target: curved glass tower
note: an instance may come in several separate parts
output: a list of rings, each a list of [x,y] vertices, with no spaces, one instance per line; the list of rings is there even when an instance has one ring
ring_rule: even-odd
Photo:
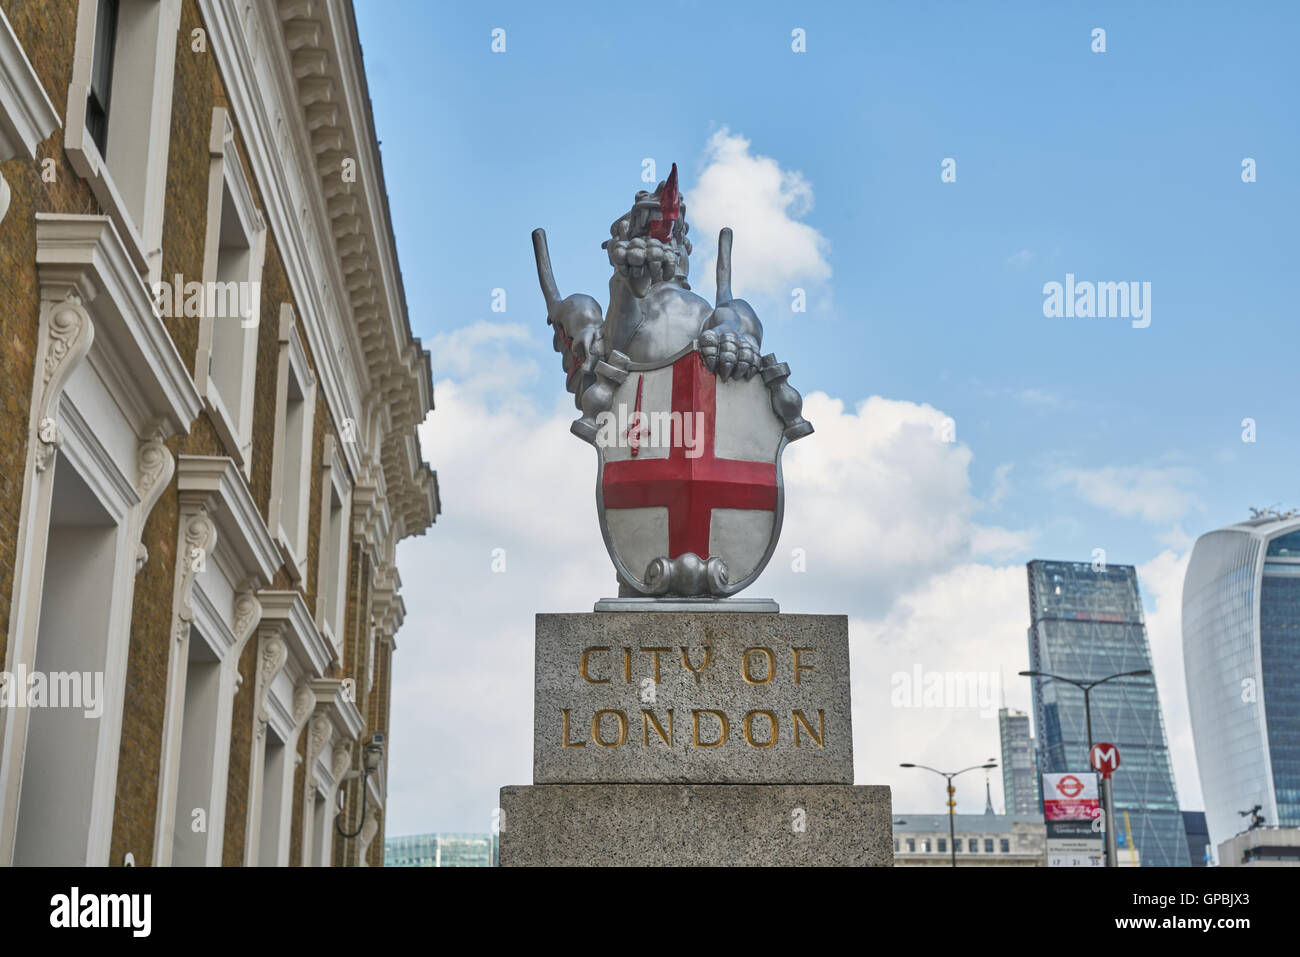
[[[1184,581],[1182,617],[1184,659],[1191,721],[1211,843],[1216,846],[1245,828],[1247,820],[1238,813],[1259,804],[1267,825],[1300,826],[1300,517],[1268,515],[1201,535],[1194,547]]]

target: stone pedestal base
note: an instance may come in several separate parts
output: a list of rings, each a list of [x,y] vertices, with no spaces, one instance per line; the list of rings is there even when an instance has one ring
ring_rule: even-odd
[[[566,784],[503,787],[499,798],[502,812],[499,854],[500,866],[893,866],[891,798],[889,787],[829,784],[741,785],[717,784]]]

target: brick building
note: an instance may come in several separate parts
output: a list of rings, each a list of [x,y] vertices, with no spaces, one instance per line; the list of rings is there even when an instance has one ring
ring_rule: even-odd
[[[434,405],[429,356],[411,335],[355,20],[346,0],[0,0],[0,662],[0,864],[365,865],[383,864],[391,658],[404,613],[394,547],[406,536],[424,533],[440,512],[436,476],[422,460],[416,429]]]

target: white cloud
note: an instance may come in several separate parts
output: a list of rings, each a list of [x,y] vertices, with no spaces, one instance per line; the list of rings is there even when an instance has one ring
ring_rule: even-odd
[[[898,769],[903,761],[954,771],[993,758],[1001,764],[997,714],[982,714],[978,707],[895,707],[891,677],[916,671],[984,675],[1000,689],[995,708],[1005,695],[1007,707],[1030,710],[1030,684],[1016,673],[1028,669],[1026,574],[1024,566],[995,567],[961,563],[903,592],[884,615],[872,621],[851,620],[855,773],[858,783],[886,782],[892,785],[894,813],[938,813],[944,810],[943,781],[929,772]],[[984,776],[976,770],[957,779],[959,813],[979,813],[985,808]],[[1004,808],[1000,768],[991,774],[994,807],[1001,812]]]
[[[1195,473],[1185,468],[1112,467],[1090,469],[1059,468],[1049,476],[1048,482],[1051,487],[1073,486],[1077,494],[1085,501],[1122,517],[1138,516],[1145,521],[1155,523],[1171,522],[1202,506],[1200,500],[1185,487],[1197,481]]]
[[[500,786],[531,781],[534,614],[546,611],[587,611],[594,599],[614,593],[614,575],[599,535],[593,499],[595,454],[567,431],[576,414],[555,370],[556,400],[545,407],[502,379],[498,369],[525,367],[550,344],[518,326],[478,323],[446,336],[441,365],[461,374],[438,382],[439,407],[421,434],[428,458],[437,464],[445,512],[427,535],[404,542],[399,553],[408,616],[398,637],[393,694],[390,835],[441,829],[488,829]],[[896,807],[938,811],[939,790],[895,768],[899,761],[981,760],[998,752],[996,721],[967,710],[901,710],[890,707],[889,675],[919,662],[931,670],[1014,671],[1022,666],[1026,612],[1023,568],[1000,569],[972,563],[973,553],[1021,546],[1020,532],[974,525],[978,503],[970,493],[970,449],[940,439],[947,415],[929,405],[872,396],[852,407],[823,393],[812,393],[803,409],[818,431],[791,446],[784,459],[788,506],[781,546],[752,595],[777,597],[784,610],[850,615],[859,780],[899,786]],[[983,809],[982,783],[973,776],[960,793],[963,809]],[[793,573],[788,555],[795,546],[807,549],[807,573]],[[506,572],[492,572],[493,549],[504,549]],[[994,775],[994,795],[1000,806],[1000,777]]]
[[[548,611],[588,611],[595,599],[614,593],[614,575],[600,539],[593,500],[595,454],[567,431],[575,411],[555,369],[555,401],[543,405],[499,375],[502,368],[526,368],[550,348],[542,335],[511,325],[475,324],[445,337],[440,365],[460,375],[438,381],[439,408],[421,434],[426,454],[438,467],[445,512],[427,535],[404,542],[399,551],[407,613],[395,659],[388,833],[488,829],[500,786],[531,782],[534,614]],[[1027,667],[1027,604],[1024,566],[987,564],[1028,548],[1032,533],[975,523],[980,504],[971,493],[969,447],[940,440],[946,413],[929,405],[874,396],[854,404],[813,392],[803,409],[818,431],[788,448],[785,463],[788,508],[782,541],[766,574],[748,594],[778,598],[784,611],[847,614],[850,620],[857,781],[892,785],[897,812],[929,813],[943,810],[942,784],[930,774],[897,768],[900,761],[956,768],[1000,756],[996,719],[971,708],[901,708],[891,701],[891,675],[920,667],[925,671],[995,674],[1011,707],[1029,709],[1029,686],[1014,673]],[[1163,555],[1141,569],[1157,668],[1183,804],[1195,799],[1186,770],[1190,748],[1178,659],[1171,658],[1181,572]],[[961,811],[983,810],[983,776],[973,771],[958,782]],[[796,574],[789,561],[792,548],[805,548],[807,571]],[[992,774],[995,807],[1003,808],[1000,771]],[[494,549],[504,549],[505,573],[492,572]]]
[[[1032,262],[1034,255],[1029,249],[1023,249],[1007,258],[1006,264],[1021,268],[1027,267]]]
[[[1166,730],[1180,806],[1187,809],[1204,808],[1192,735],[1183,662],[1181,627],[1182,588],[1191,549],[1184,549],[1181,554],[1168,550],[1136,568],[1144,600],[1144,610],[1158,693]]]
[[[692,286],[708,298],[713,298],[717,235],[722,227],[734,229],[733,264],[733,292],[739,298],[767,300],[788,310],[792,288],[825,284],[833,274],[828,259],[829,241],[813,227],[799,220],[813,208],[813,187],[799,171],[783,169],[775,159],[751,153],[749,140],[724,126],[713,134],[706,145],[704,169],[686,198],[694,254],[691,269]]]

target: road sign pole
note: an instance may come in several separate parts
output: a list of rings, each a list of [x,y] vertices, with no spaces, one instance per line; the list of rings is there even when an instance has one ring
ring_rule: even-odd
[[[1117,867],[1117,846],[1115,828],[1112,781],[1108,774],[1102,779],[1104,810],[1105,808],[1105,831],[1106,867]]]

